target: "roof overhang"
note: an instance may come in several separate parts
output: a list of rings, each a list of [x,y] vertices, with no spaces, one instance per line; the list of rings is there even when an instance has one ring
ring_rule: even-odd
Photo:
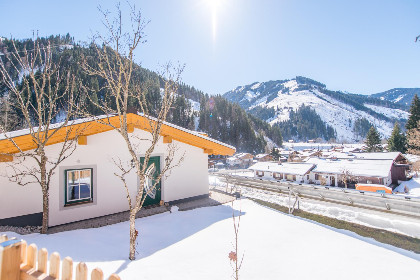
[[[116,127],[120,127],[121,122],[119,116],[101,116],[93,118],[71,121],[67,126],[49,130],[52,131],[58,130],[49,140],[47,145],[51,145],[64,142],[66,137],[73,139],[79,135],[88,136],[93,135],[113,130],[112,126]],[[203,135],[197,132],[193,131],[165,122],[162,124],[160,136],[170,136],[172,140],[180,142],[203,149],[207,154],[226,155],[232,156],[236,150],[234,147]],[[19,152],[15,145],[11,142],[11,138],[22,151],[32,150],[38,148],[29,130],[22,130],[12,133],[8,133],[10,137],[5,137],[4,133],[0,139],[0,154],[13,154]],[[127,114],[127,124],[135,128],[147,131],[151,131],[151,127],[156,121],[155,119],[131,113]]]

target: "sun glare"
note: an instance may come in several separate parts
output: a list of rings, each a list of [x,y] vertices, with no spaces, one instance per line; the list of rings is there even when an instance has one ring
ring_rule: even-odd
[[[215,42],[216,38],[217,30],[217,26],[218,12],[223,5],[223,2],[227,1],[225,0],[206,0],[206,3],[211,12],[212,22],[212,30],[213,42]]]

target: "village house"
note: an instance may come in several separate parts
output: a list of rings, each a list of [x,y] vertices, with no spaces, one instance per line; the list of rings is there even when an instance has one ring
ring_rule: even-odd
[[[248,153],[238,153],[240,154],[235,154],[234,156],[227,158],[226,162],[230,167],[236,166],[245,168],[251,165],[253,161],[253,155]]]
[[[343,180],[344,178],[351,183],[350,186],[353,187],[355,183],[378,184],[388,186],[393,183],[392,177],[393,179],[392,173],[394,165],[394,161],[390,159],[377,160],[365,159],[330,159],[311,158],[307,162],[315,164],[317,166],[310,172],[309,179],[309,183],[333,186],[344,186]]]
[[[129,164],[131,157],[127,150],[125,142],[119,134],[108,126],[91,120],[79,120],[71,126],[84,126],[83,135],[79,137],[77,147],[71,156],[60,164],[53,175],[50,188],[49,225],[54,226],[116,213],[128,210],[127,194],[120,180],[113,173],[119,171],[113,160],[120,160]],[[231,155],[236,151],[233,147],[190,130],[165,122],[161,131],[161,137],[153,153],[149,163],[151,172],[159,172],[164,165],[168,152],[167,148],[170,143],[174,144],[178,149],[174,157],[175,161],[183,156],[184,160],[162,179],[157,189],[147,197],[147,205],[158,204],[163,202],[174,203],[185,200],[208,197],[209,193],[208,172],[208,154]],[[0,225],[40,225],[42,217],[42,198],[41,187],[36,184],[30,184],[26,186],[20,186],[10,181],[8,177],[14,171],[9,167],[18,162],[12,154],[18,151],[4,135],[0,135],[0,174],[0,203],[1,207],[0,216]],[[141,159],[145,152],[150,134],[145,130],[149,122],[145,117],[134,114],[128,114],[128,130],[137,148],[137,154]],[[10,134],[14,141],[26,150],[31,150],[35,148],[31,135],[25,129]],[[64,134],[57,133],[51,144],[46,147],[47,156],[53,159],[58,152],[60,144],[55,144],[63,141]],[[130,193],[135,194],[138,186],[138,178],[133,170],[126,178]],[[36,164],[27,158],[22,164],[28,169]],[[117,116],[109,118],[109,122],[116,124],[118,120]]]
[[[271,155],[267,154],[257,154],[255,157],[255,159],[259,162],[263,162],[272,161],[273,159]]]
[[[247,169],[254,171],[254,177],[259,178],[280,180],[284,180],[296,182],[301,183],[306,183],[307,177],[310,171],[314,168],[314,164],[310,163],[286,163],[264,162],[258,162]]]
[[[260,162],[253,165],[249,169],[254,171],[254,176],[258,178],[294,181],[298,183],[305,183],[331,186],[344,187],[343,179],[347,181],[349,187],[354,187],[355,183],[376,184],[388,186],[392,184],[397,185],[399,182],[407,180],[407,171],[409,167],[407,160],[402,154],[397,152],[387,153],[345,153],[332,151],[328,153],[326,158],[313,157],[307,158],[305,162],[289,162],[280,164],[267,162]]]

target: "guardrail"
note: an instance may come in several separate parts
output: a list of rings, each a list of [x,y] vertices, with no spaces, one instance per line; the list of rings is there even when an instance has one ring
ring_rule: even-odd
[[[357,190],[326,186],[305,184],[297,184],[289,182],[262,179],[253,177],[237,176],[226,174],[221,174],[213,173],[212,176],[216,176],[231,184],[275,191],[283,193],[288,195],[290,190],[301,196],[327,201],[343,203],[350,205],[376,209],[391,212],[402,214],[415,216],[420,218],[420,199],[411,197],[362,191]]]

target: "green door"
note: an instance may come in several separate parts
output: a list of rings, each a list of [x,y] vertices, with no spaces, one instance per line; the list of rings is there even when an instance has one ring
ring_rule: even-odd
[[[144,193],[146,196],[146,194],[153,186],[156,181],[156,178],[159,176],[160,172],[160,159],[159,155],[154,157],[150,157],[148,164],[148,166],[145,173],[147,176],[144,186]],[[155,188],[148,193],[144,203],[143,206],[153,205],[154,204],[158,204],[161,200],[161,182],[159,181]],[[141,157],[140,160],[143,165],[144,159],[144,157]]]

